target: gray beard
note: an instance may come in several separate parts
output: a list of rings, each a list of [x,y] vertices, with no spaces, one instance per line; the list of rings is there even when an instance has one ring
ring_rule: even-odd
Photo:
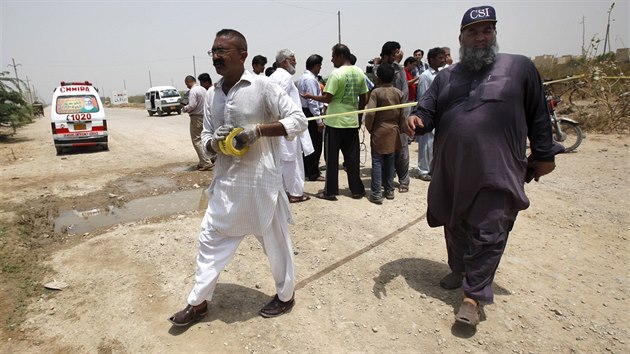
[[[495,39],[490,48],[466,48],[460,45],[459,54],[460,58],[460,62],[463,66],[469,70],[474,72],[478,72],[482,69],[491,64],[495,61],[499,48],[495,37]]]
[[[285,70],[291,74],[292,75],[296,73],[296,68],[292,64],[288,64],[288,66]]]

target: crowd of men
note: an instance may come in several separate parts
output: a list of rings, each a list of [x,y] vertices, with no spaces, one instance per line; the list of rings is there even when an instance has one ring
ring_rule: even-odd
[[[184,308],[169,319],[175,326],[186,326],[205,317],[219,276],[246,235],[255,235],[261,243],[270,263],[278,294],[259,312],[264,317],[273,317],[289,312],[295,304],[295,275],[292,245],[288,225],[293,222],[289,204],[310,200],[304,192],[304,181],[323,181],[325,186],[315,197],[334,202],[338,196],[339,150],[343,155],[343,164],[352,198],[361,199],[367,194],[360,176],[360,133],[364,107],[395,107],[389,110],[365,115],[365,124],[372,137],[372,186],[368,200],[377,204],[394,197],[393,178],[398,175],[398,193],[409,191],[409,140],[415,138],[419,142],[418,177],[429,182],[427,219],[431,227],[443,226],[450,271],[439,283],[445,289],[463,288],[463,299],[455,317],[456,322],[476,326],[479,322],[483,303],[493,302],[492,282],[518,212],[530,205],[523,188],[529,170],[536,180],[555,169],[554,156],[563,149],[553,142],[541,80],[532,62],[524,56],[498,53],[495,9],[487,5],[466,10],[461,22],[459,62],[452,64],[450,49],[437,47],[429,50],[426,64],[420,48],[404,61],[400,43],[393,41],[383,43],[379,57],[373,60],[376,86],[356,64],[356,58],[346,44],[332,46],[331,60],[335,68],[323,85],[319,78],[323,57],[315,53],[306,59],[306,68],[296,84],[291,77],[296,71],[297,60],[293,51],[286,49],[278,51],[271,70],[265,68],[267,59],[259,54],[251,61],[253,72],[245,69],[248,54],[246,38],[237,30],[225,29],[217,33],[210,52],[216,72],[223,77],[203,93],[187,78],[191,99],[185,110],[191,117],[191,136],[201,113],[203,129],[200,134],[200,170],[208,165],[201,155],[213,156],[214,179],[208,190],[209,202],[201,227],[195,283]],[[326,175],[321,174],[320,161],[323,149]],[[415,107],[402,109],[401,103],[416,102]],[[241,155],[230,153],[234,149],[247,152]],[[532,153],[527,156],[527,139]],[[226,144],[233,144],[233,149],[225,149]]]

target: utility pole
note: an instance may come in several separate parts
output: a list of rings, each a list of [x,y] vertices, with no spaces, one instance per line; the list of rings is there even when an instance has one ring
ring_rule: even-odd
[[[612,50],[610,46],[610,19],[612,11],[614,7],[615,3],[613,2],[610,7],[608,11],[608,18],[607,25],[606,34],[604,42],[604,48],[603,53],[604,55],[608,52],[606,50],[608,45],[608,50]]]
[[[29,101],[30,105],[31,104],[33,103],[33,99],[32,92],[30,86],[30,81],[27,75],[26,77],[27,89]]]
[[[125,92],[126,90],[126,83],[124,79],[123,80],[123,85]]]
[[[585,16],[582,16],[582,20],[581,22],[583,31],[582,32],[582,56],[586,57],[585,40]]]
[[[621,43],[621,48],[626,48],[626,46],[622,39],[621,39],[618,34],[616,37],[616,40],[619,40]]]
[[[340,16],[340,12],[339,10],[337,14],[338,16],[338,43],[341,44],[341,27]]]
[[[151,72],[149,69],[149,75],[150,87],[153,87],[152,83]]]
[[[19,82],[20,82],[17,71],[17,67],[22,65],[20,64],[16,64],[14,58],[12,58],[12,63],[14,64],[9,64],[7,65],[13,67],[15,74],[16,81],[15,83],[17,87],[21,95],[22,93],[22,91]]]
[[[195,57],[194,55],[192,56],[193,62],[193,69],[195,79],[197,77],[196,72],[196,68]]]

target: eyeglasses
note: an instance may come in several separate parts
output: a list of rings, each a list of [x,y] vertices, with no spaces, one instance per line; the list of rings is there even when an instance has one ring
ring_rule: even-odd
[[[213,48],[207,52],[210,57],[211,57],[214,55],[218,56],[219,57],[223,57],[229,52],[235,50],[241,50],[238,48]]]

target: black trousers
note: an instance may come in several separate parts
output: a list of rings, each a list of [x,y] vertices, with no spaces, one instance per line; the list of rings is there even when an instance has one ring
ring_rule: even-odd
[[[339,194],[338,180],[339,160],[339,151],[341,150],[344,158],[349,187],[353,195],[361,194],[365,193],[365,188],[360,177],[360,153],[359,132],[359,128],[335,128],[326,126],[324,134],[324,151],[326,162],[326,178],[324,190],[325,194],[330,196]]]
[[[314,148],[314,152],[307,156],[303,156],[305,176],[307,180],[315,181],[320,175],[319,166],[319,162],[321,157],[322,151],[323,137],[323,133],[318,131],[318,123],[314,120],[308,121],[308,129],[311,140]],[[314,117],[308,108],[302,108],[307,118]]]
[[[469,215],[458,224],[444,227],[447,249],[449,266],[453,272],[458,273],[462,272],[466,274],[463,283],[464,294],[468,297],[481,301],[493,302],[493,291],[492,286],[495,274],[506,246],[509,233],[512,230],[518,211],[511,209],[511,195],[505,192],[496,190],[482,189],[478,194],[469,210]]]

